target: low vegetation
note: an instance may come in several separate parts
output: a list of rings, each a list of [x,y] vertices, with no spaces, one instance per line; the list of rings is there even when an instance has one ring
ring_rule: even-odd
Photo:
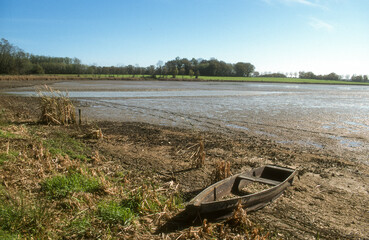
[[[6,115],[0,122],[0,239],[125,239],[129,238],[144,239],[212,239],[216,238],[229,239],[239,239],[239,235],[251,239],[264,239],[269,232],[250,222],[245,212],[237,213],[225,223],[209,223],[205,220],[201,225],[166,233],[155,232],[184,209],[184,199],[177,183],[171,182],[161,182],[142,170],[131,170],[123,168],[120,161],[112,161],[94,148],[96,143],[106,140],[91,138],[90,133],[95,126],[56,125],[47,125],[36,122],[32,124],[5,121],[4,119],[16,119]],[[205,164],[204,140],[193,146],[197,160]],[[11,114],[11,111],[4,111],[4,115]]]
[[[41,99],[41,109],[42,113],[41,116],[40,121],[44,123],[51,124],[66,125],[75,123],[76,119],[75,108],[68,96],[68,93],[63,93],[59,91],[56,91],[49,87],[45,85],[44,88],[39,91],[39,95]]]

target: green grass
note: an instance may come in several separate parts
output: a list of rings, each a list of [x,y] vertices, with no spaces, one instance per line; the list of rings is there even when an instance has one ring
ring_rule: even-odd
[[[307,79],[291,78],[284,78],[262,77],[230,77],[208,76],[199,76],[200,81],[201,80],[205,80],[224,81],[230,81],[251,82],[256,82],[289,83],[299,83],[320,84],[341,84],[360,85],[369,85],[369,83],[358,82],[354,82],[326,80]],[[184,79],[189,79],[190,77],[188,76],[184,76]],[[182,78],[181,76],[177,76],[177,78]],[[195,79],[194,77],[190,79]]]
[[[75,238],[82,239],[89,228],[90,230],[91,224],[91,220],[89,216],[83,216],[79,218],[77,218],[75,219],[68,224],[65,229],[67,236],[75,236]]]
[[[11,233],[7,231],[5,231],[1,229],[0,230],[0,239],[5,240],[20,240],[22,239],[20,235],[15,233]]]
[[[98,209],[98,216],[104,221],[110,223],[119,223],[123,225],[127,225],[134,219],[135,215],[134,211],[130,208],[125,206],[118,202],[112,201],[108,201],[110,202],[103,202],[99,204]]]
[[[45,180],[41,184],[41,188],[44,193],[51,199],[58,199],[67,197],[70,193],[77,192],[89,192],[91,193],[101,191],[102,187],[98,179],[90,176],[86,176],[76,172],[73,172],[66,175],[58,175]]]
[[[44,234],[45,225],[50,218],[47,208],[43,206],[39,203],[30,203],[23,199],[21,195],[17,200],[8,197],[5,190],[1,189],[0,194],[0,198],[1,202],[0,207],[0,236],[4,235],[4,239],[17,239],[18,235],[30,235],[35,237],[35,239]]]
[[[13,139],[19,137],[18,135],[17,137],[17,135],[7,131],[1,130],[0,131],[0,138],[9,139]]]
[[[19,154],[19,152],[15,151],[11,151],[7,154],[8,153],[0,153],[0,165],[7,161],[15,161],[17,157]]]
[[[321,80],[311,79],[289,78],[284,78],[262,77],[239,77],[217,76],[200,76],[197,80],[194,75],[192,78],[188,75],[177,75],[175,79],[196,80],[219,81],[229,81],[252,82],[264,82],[287,83],[298,83],[321,84],[334,84],[357,85],[369,85],[369,82],[357,82],[334,80]],[[79,77],[77,76],[88,78],[107,78],[111,77],[120,78],[132,78],[133,74],[116,75],[118,74],[79,74],[81,75],[73,74],[68,75],[55,75],[58,76],[64,76]],[[136,74],[134,78],[141,78],[143,74]],[[151,75],[144,75],[145,78],[151,78]],[[168,74],[168,78],[172,78],[172,75]],[[162,76],[157,75],[157,79]]]
[[[69,155],[68,156],[73,159],[78,159],[83,161],[87,161],[88,157],[86,156],[86,152],[90,151],[89,150],[87,146],[82,142],[77,140],[66,134],[61,132],[56,132],[55,134],[51,135],[48,139],[44,141],[44,145],[49,151],[53,156],[60,155],[65,156]]]

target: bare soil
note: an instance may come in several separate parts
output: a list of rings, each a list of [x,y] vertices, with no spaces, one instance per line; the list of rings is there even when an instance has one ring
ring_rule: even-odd
[[[249,213],[250,220],[258,223],[267,229],[277,232],[282,239],[369,239],[369,166],[359,162],[350,162],[350,156],[338,156],[331,152],[325,152],[324,149],[314,151],[298,146],[285,145],[268,139],[236,133],[232,135],[213,132],[204,132],[136,122],[122,122],[101,121],[92,123],[101,129],[105,139],[98,141],[90,141],[89,144],[101,154],[104,158],[121,166],[125,169],[132,171],[139,177],[154,177],[165,183],[171,181],[178,183],[185,199],[189,200],[212,182],[212,175],[217,161],[222,160],[230,161],[232,174],[266,164],[274,164],[299,169],[299,174],[295,179],[292,187],[288,188],[282,196],[266,207],[258,211]],[[1,108],[10,109],[17,114],[13,115],[22,121],[35,121],[38,117],[38,99],[34,98],[7,96],[0,95]],[[204,138],[206,158],[204,168],[194,169],[191,158],[200,139]],[[29,86],[32,82],[22,82],[0,81],[1,89],[16,86]],[[76,131],[76,128],[66,128],[65,131]],[[83,124],[78,129],[83,132]]]

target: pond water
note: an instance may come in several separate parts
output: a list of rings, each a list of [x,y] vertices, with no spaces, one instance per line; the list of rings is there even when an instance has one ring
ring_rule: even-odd
[[[55,89],[68,90],[69,96],[78,100],[84,115],[91,119],[126,121],[139,121],[158,124],[228,132],[237,132],[258,135],[284,143],[299,144],[314,148],[328,148],[334,151],[339,150],[367,152],[369,139],[369,87],[363,86],[329,85],[261,83],[223,82],[124,81],[66,81],[50,85]],[[30,95],[35,94],[34,88],[17,88],[11,94],[21,94]],[[360,156],[366,161],[369,154]]]

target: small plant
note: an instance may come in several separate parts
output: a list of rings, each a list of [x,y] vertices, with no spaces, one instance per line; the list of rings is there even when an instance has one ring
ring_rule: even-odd
[[[45,85],[43,90],[40,90],[38,94],[41,99],[41,114],[40,121],[48,124],[65,125],[72,124],[76,123],[76,117],[75,108],[70,99],[67,93],[63,93],[59,91],[56,91],[50,87]]]
[[[96,192],[101,191],[102,187],[99,180],[93,177],[84,175],[76,172],[72,172],[67,175],[61,175],[55,176],[46,180],[41,184],[41,188],[49,197],[53,199],[64,198],[69,194],[73,192]]]
[[[133,210],[130,208],[125,206],[120,203],[114,201],[110,201],[108,202],[102,202],[98,207],[98,214],[101,219],[106,222],[111,223],[119,223],[124,225],[128,225],[133,219],[135,215]]]

